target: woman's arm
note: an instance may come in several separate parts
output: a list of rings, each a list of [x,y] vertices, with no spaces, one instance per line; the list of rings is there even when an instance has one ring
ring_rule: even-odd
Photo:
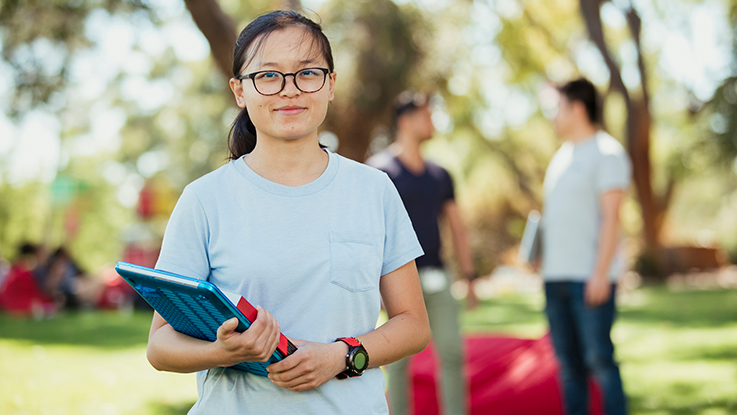
[[[411,261],[398,269],[381,277],[380,288],[385,309],[388,316],[388,321],[377,329],[360,337],[362,343],[368,352],[370,359],[370,367],[376,367],[388,364],[424,350],[430,342],[431,336],[429,322],[415,262]]]
[[[150,331],[147,352],[147,357],[152,366],[158,370],[185,373],[193,372],[222,366],[227,367],[238,363],[258,361],[263,362],[268,360],[278,345],[280,331],[278,322],[270,313],[257,305],[258,316],[249,329],[241,333],[235,331],[238,324],[237,319],[233,318],[223,323],[217,332],[217,341],[211,342],[197,339],[176,331],[155,311]]]
[[[424,350],[431,338],[429,322],[421,290],[415,262],[411,261],[398,269],[383,276],[380,281],[380,289],[389,320],[376,329],[359,337],[369,356],[370,368],[391,363]],[[295,391],[301,391],[315,388],[329,381],[345,369],[345,358],[349,346],[341,342],[325,344],[293,340],[298,347],[298,351],[283,360],[269,366],[270,378],[274,384]]]

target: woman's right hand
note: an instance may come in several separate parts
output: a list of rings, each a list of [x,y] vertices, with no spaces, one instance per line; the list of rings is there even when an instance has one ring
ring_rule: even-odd
[[[258,313],[256,318],[248,329],[241,333],[235,331],[238,325],[238,321],[235,317],[224,322],[217,330],[217,339],[213,344],[223,355],[223,368],[243,362],[266,362],[273,354],[279,343],[280,335],[279,323],[270,313],[259,306],[256,306]]]

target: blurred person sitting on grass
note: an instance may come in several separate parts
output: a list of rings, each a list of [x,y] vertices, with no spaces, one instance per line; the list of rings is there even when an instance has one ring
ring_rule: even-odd
[[[12,265],[4,282],[0,287],[0,309],[4,309],[12,314],[40,318],[53,315],[55,311],[55,306],[52,298],[44,294],[38,285],[33,272],[38,266],[39,247],[30,243],[24,243],[19,246],[17,258]]]
[[[86,274],[79,266],[65,247],[59,247],[51,255],[44,266],[38,267],[35,273],[37,279],[47,295],[54,299],[59,309],[74,310],[82,308],[88,309],[94,307],[102,289],[102,283]]]
[[[275,11],[256,18],[242,31],[236,43],[230,85],[240,110],[229,136],[230,162],[186,186],[168,222],[156,268],[211,282],[222,289],[241,295],[257,307],[258,316],[247,331],[236,333],[237,319],[228,320],[219,327],[215,343],[199,340],[175,331],[159,314],[154,313],[148,344],[147,358],[155,369],[176,372],[197,372],[198,399],[189,414],[388,414],[383,374],[379,367],[423,350],[430,340],[430,331],[414,259],[423,253],[396,189],[385,173],[322,149],[317,135],[334,95],[336,76],[329,42],[319,25],[294,11]],[[240,362],[267,362],[279,343],[280,329],[298,348],[293,354],[267,367],[268,377],[227,368]],[[389,320],[376,328],[382,298]],[[349,359],[359,353],[363,359]]]

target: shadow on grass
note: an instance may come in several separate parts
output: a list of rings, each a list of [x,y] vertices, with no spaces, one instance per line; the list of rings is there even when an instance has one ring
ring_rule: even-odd
[[[192,402],[176,403],[172,404],[152,403],[148,405],[152,413],[159,415],[186,415],[190,409],[191,409],[195,402],[193,400]]]
[[[641,289],[646,295],[647,300],[645,304],[638,306],[621,307],[618,312],[621,320],[633,323],[641,323],[646,324],[667,322],[676,327],[690,327],[711,328],[723,326],[727,324],[734,324],[737,313],[737,290],[682,291],[670,291],[664,286],[656,286]]]
[[[78,346],[90,346],[104,348],[127,348],[146,344],[152,316],[150,312],[139,311],[127,315],[112,311],[83,311],[69,313],[49,319],[37,321],[31,319],[14,317],[0,312],[0,339],[12,339],[41,345],[62,344]]]

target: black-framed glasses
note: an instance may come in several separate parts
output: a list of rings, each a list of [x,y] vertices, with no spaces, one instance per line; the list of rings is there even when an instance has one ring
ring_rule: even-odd
[[[251,79],[257,92],[266,96],[275,95],[281,92],[285,86],[287,76],[292,76],[297,89],[305,93],[313,93],[321,90],[325,83],[327,76],[331,71],[326,68],[306,68],[293,73],[284,73],[273,70],[267,70],[255,72],[249,74],[236,76],[235,79],[242,80],[247,78]]]

